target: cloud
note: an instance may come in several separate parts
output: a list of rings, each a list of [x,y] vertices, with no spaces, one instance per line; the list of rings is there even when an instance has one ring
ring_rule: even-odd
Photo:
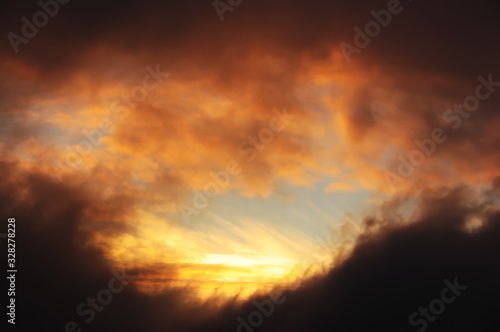
[[[491,328],[498,305],[498,243],[500,216],[498,208],[499,197],[495,191],[478,192],[465,186],[448,191],[439,199],[428,193],[421,196],[412,220],[402,223],[400,219],[391,220],[403,201],[388,204],[382,216],[367,217],[366,227],[361,234],[351,255],[323,276],[305,280],[297,290],[285,292],[286,301],[276,306],[275,311],[259,329],[263,331],[303,331],[308,328],[315,330],[328,328],[361,330],[369,327],[376,330],[391,329],[408,329],[408,316],[439,295],[444,279],[452,280],[456,277],[469,288],[455,303],[446,307],[446,313],[431,323],[433,329],[447,330],[459,325],[478,329]],[[104,287],[112,276],[111,267],[104,257],[104,253],[86,245],[93,235],[82,230],[88,223],[88,219],[111,222],[119,220],[127,204],[118,209],[95,210],[95,206],[99,204],[88,191],[55,182],[38,173],[22,178],[14,164],[2,163],[2,173],[6,175],[0,185],[2,201],[1,216],[16,218],[16,237],[19,266],[19,292],[16,298],[19,307],[19,325],[27,328],[62,329],[68,320],[74,320],[86,327],[74,310],[78,304]],[[96,318],[88,327],[95,331],[118,329],[126,331],[154,331],[169,329],[180,331],[196,331],[202,327],[206,331],[235,331],[237,324],[236,317],[246,317],[257,308],[251,301],[241,304],[228,302],[224,304],[215,299],[202,304],[190,300],[191,288],[170,288],[154,295],[139,292],[139,283],[148,275],[146,270],[134,269],[126,271],[130,275],[141,276],[121,293]],[[180,272],[179,265],[172,265],[167,274],[164,267],[149,266],[150,271],[162,271],[163,279]],[[471,216],[482,220],[482,226],[469,233],[465,227]],[[115,232],[125,226],[115,223],[108,231]],[[270,295],[261,295],[256,301],[263,302]],[[373,227],[379,223],[378,231]]]
[[[479,75],[500,81],[498,54],[498,3],[488,0],[477,2],[403,2],[404,10],[348,65],[338,44],[353,41],[354,29],[372,19],[370,11],[385,8],[388,2],[304,1],[253,1],[244,3],[221,23],[210,2],[71,2],[59,8],[59,13],[15,54],[7,37],[0,44],[0,148],[2,216],[19,218],[19,257],[26,262],[19,302],[26,317],[37,317],[24,323],[61,331],[66,321],[75,318],[74,306],[106,286],[113,269],[126,268],[137,275],[137,282],[123,292],[88,329],[145,330],[236,330],[236,318],[254,310],[252,303],[241,304],[244,282],[269,290],[279,282],[279,272],[296,264],[298,258],[315,250],[309,232],[321,232],[313,216],[306,216],[304,224],[278,224],[271,202],[265,218],[251,218],[253,205],[229,216],[227,211],[242,202],[287,200],[294,206],[302,195],[321,187],[324,197],[352,190],[367,197],[356,212],[366,218],[358,223],[365,228],[350,259],[285,296],[289,298],[261,328],[273,331],[347,327],[357,331],[372,326],[407,329],[407,316],[436,295],[444,278],[463,277],[471,288],[457,304],[456,315],[442,316],[431,327],[488,322],[487,311],[494,307],[496,267],[494,236],[498,230],[498,134],[500,93],[496,91],[454,130],[442,115],[476,91]],[[191,202],[194,190],[201,190],[232,159],[243,168],[192,226],[184,225],[177,207]],[[447,139],[409,177],[394,187],[387,181],[387,171],[396,174],[399,166],[435,128],[446,128]],[[237,147],[268,125],[274,110],[284,108],[296,116],[249,163]],[[23,15],[31,19],[39,4],[6,1],[0,15],[0,30],[21,33]],[[156,64],[171,74],[136,105],[112,104],[118,98],[127,98]],[[228,286],[234,299],[221,303],[216,298],[200,306],[194,293],[202,291],[206,298]],[[91,139],[84,133],[94,133],[107,118],[115,128]],[[236,265],[237,257],[259,270],[249,282],[250,267]],[[471,303],[484,301],[484,317]],[[354,235],[346,225],[343,239]],[[236,277],[235,284],[221,282]]]

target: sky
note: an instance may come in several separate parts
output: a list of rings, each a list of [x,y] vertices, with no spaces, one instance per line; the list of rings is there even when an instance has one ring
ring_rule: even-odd
[[[5,1],[0,5],[0,151],[0,215],[2,219],[0,246],[7,253],[7,220],[16,219],[16,325],[4,320],[11,331],[187,331],[418,331],[495,330],[500,296],[499,242],[500,230],[500,118],[499,5],[495,0],[461,1],[438,0],[330,1],[280,0],[152,1]]]

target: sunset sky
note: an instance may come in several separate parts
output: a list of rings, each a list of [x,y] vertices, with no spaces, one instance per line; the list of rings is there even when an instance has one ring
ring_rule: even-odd
[[[423,331],[408,323],[410,314],[439,295],[445,280],[466,282],[469,288],[435,322],[428,319],[424,331],[457,331],[456,326],[492,331],[492,314],[500,308],[500,262],[498,237],[500,233],[500,38],[499,4],[495,1],[399,0],[369,1],[227,1],[5,1],[0,7],[0,29],[4,35],[0,49],[0,216],[17,220],[18,302],[16,330],[73,331],[67,322],[75,321],[82,331],[326,331]],[[90,323],[74,308],[106,287],[117,270],[134,277]],[[257,326],[248,323],[248,315],[277,288],[288,298]]]

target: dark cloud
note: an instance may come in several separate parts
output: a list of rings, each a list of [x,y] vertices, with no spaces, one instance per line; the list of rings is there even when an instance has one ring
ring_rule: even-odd
[[[21,60],[36,65],[46,79],[58,75],[70,75],[74,67],[83,64],[95,48],[105,45],[125,53],[148,53],[152,58],[159,55],[176,66],[188,66],[205,71],[215,70],[231,75],[231,68],[239,65],[235,62],[215,61],[230,57],[243,57],[254,48],[262,49],[292,57],[310,54],[316,58],[329,58],[329,49],[341,42],[353,43],[355,26],[362,27],[373,18],[369,12],[387,8],[387,1],[364,1],[353,3],[342,1],[276,1],[271,4],[265,1],[242,2],[233,12],[227,12],[225,22],[220,22],[210,1],[189,2],[173,1],[150,1],[141,2],[132,1],[122,2],[72,1],[60,7],[59,13],[49,21],[27,45],[21,45],[21,53],[14,54],[7,38],[2,39],[2,57]],[[428,1],[401,1],[404,11],[394,16],[388,27],[383,29],[359,55],[354,55],[353,61],[376,66],[382,64],[406,70],[413,68],[425,71],[447,73],[459,79],[467,79],[480,73],[498,71],[496,59],[499,51],[495,44],[499,24],[495,14],[498,10],[498,3],[492,0],[483,0],[478,2]],[[27,3],[10,1],[2,12],[1,31],[20,32],[22,15],[30,18],[40,8],[35,2]],[[187,54],[189,61],[184,61],[178,56]]]

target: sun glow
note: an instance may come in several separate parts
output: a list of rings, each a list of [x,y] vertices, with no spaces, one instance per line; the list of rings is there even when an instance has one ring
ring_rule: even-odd
[[[310,266],[303,265],[304,257],[314,256],[313,246],[308,241],[302,241],[301,247],[293,244],[300,241],[285,240],[277,235],[272,227],[264,228],[256,222],[245,223],[239,228],[227,228],[226,232],[237,233],[244,237],[243,241],[232,236],[209,236],[207,232],[188,232],[181,226],[167,223],[151,213],[139,212],[134,220],[142,226],[134,233],[122,233],[111,236],[96,233],[94,244],[102,248],[113,266],[121,268],[136,276],[133,282],[141,291],[152,294],[156,294],[171,289],[191,289],[194,300],[205,300],[209,298],[233,299],[244,300],[256,293],[267,292],[279,285],[289,284],[293,278],[302,277]],[[260,246],[256,249],[250,239],[259,238]]]

